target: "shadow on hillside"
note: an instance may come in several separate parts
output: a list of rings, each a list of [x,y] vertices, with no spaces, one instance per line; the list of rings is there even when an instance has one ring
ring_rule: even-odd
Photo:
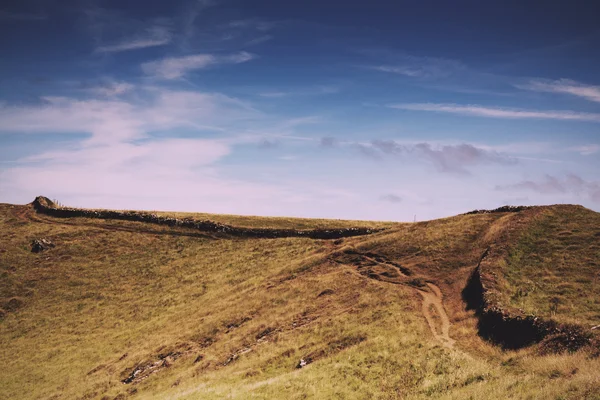
[[[480,271],[479,265],[473,272],[469,278],[467,284],[462,292],[462,297],[466,305],[466,310],[474,310],[478,320],[478,333],[482,338],[502,347],[503,349],[512,350],[518,349],[538,343],[546,337],[550,327],[535,318],[531,316],[519,317],[515,317],[511,316],[497,308],[486,308],[483,286],[481,282]]]

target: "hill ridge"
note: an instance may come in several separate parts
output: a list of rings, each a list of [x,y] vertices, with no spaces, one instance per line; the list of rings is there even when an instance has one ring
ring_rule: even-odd
[[[238,227],[208,220],[181,219],[169,217],[164,217],[151,213],[135,211],[95,210],[66,207],[57,207],[54,202],[43,196],[39,196],[31,203],[37,212],[60,218],[67,218],[80,217],[89,218],[122,220],[148,223],[193,229],[204,232],[211,232],[242,237],[265,238],[303,237],[315,239],[335,239],[372,234],[383,230],[386,228],[370,228],[360,227],[329,229],[320,228],[303,230],[295,229],[255,228]]]

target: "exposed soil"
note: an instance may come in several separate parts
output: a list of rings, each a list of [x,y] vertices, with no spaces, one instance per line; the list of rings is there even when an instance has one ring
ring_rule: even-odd
[[[347,250],[333,256],[332,260],[337,263],[354,266],[360,274],[368,277],[372,279],[389,283],[405,285],[415,288],[423,298],[422,307],[422,312],[435,339],[439,341],[444,347],[452,348],[455,342],[449,335],[450,325],[450,321],[442,302],[443,296],[441,291],[438,286],[430,282],[425,282],[420,278],[413,277],[413,272],[409,269],[381,255],[370,253],[362,253],[352,250]]]
[[[443,297],[440,288],[431,283],[427,283],[427,285],[431,291],[418,290],[423,298],[422,308],[422,312],[425,317],[430,328],[435,338],[441,342],[445,346],[449,348],[453,347],[455,342],[449,335],[450,321],[442,303]],[[435,314],[431,311],[435,309]]]
[[[470,277],[467,284],[462,293],[468,309],[474,309],[478,319],[478,330],[481,337],[506,349],[517,349],[541,343],[540,353],[544,354],[576,351],[583,347],[590,346],[597,351],[600,347],[597,339],[593,337],[592,330],[588,331],[580,326],[572,324],[560,324],[552,320],[524,314],[517,310],[507,310],[499,307],[488,299],[488,290],[482,279],[488,279],[482,275],[482,262],[488,254],[487,250],[483,255],[479,264]]]

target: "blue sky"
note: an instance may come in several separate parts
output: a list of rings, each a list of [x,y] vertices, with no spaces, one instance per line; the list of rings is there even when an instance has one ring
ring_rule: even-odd
[[[2,2],[0,13],[0,202],[28,203],[39,193],[73,206],[361,219],[423,220],[507,204],[576,203],[600,211],[600,99],[598,2],[494,1],[305,1],[227,0],[135,1],[22,1]]]

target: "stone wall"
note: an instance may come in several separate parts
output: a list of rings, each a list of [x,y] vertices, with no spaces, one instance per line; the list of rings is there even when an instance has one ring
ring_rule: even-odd
[[[463,214],[463,215],[478,214],[496,213],[513,212],[519,212],[528,209],[533,208],[533,206],[512,206],[506,205],[508,206],[504,206],[491,210],[474,210]]]
[[[316,229],[306,230],[286,229],[252,228],[236,227],[207,220],[180,219],[169,217],[165,217],[150,213],[131,211],[94,210],[64,207],[56,207],[49,199],[39,196],[31,203],[37,212],[55,217],[64,218],[82,217],[86,218],[109,219],[142,222],[168,226],[188,228],[204,232],[212,232],[241,237],[266,238],[305,237],[315,239],[334,239],[370,234],[384,230],[360,227],[332,229]]]

